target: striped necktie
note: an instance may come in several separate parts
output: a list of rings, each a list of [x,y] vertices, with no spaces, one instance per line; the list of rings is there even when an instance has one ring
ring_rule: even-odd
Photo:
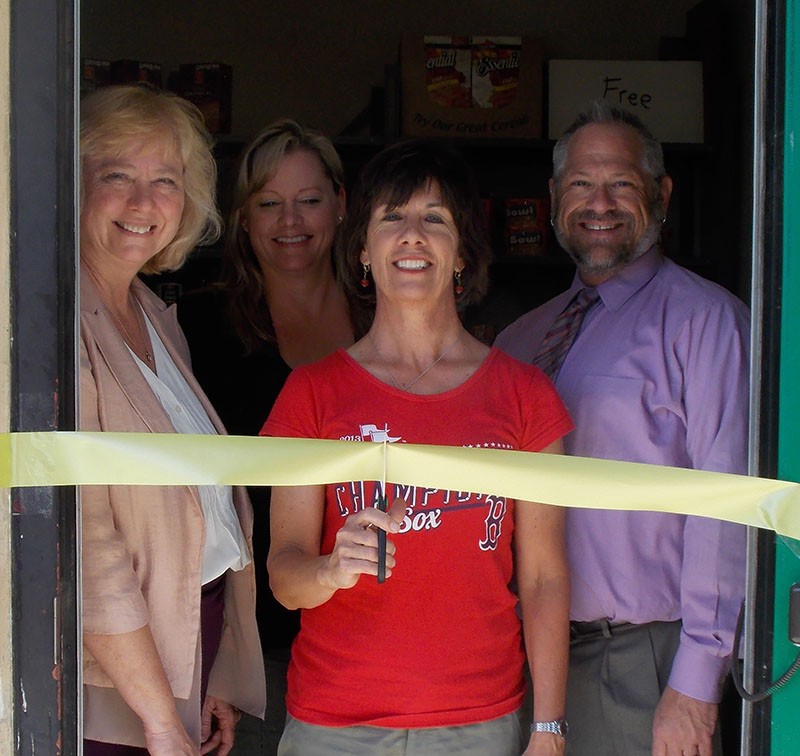
[[[584,288],[577,293],[566,307],[558,316],[548,331],[532,363],[542,369],[552,380],[556,378],[564,360],[577,335],[586,312],[599,300],[599,294],[595,288]]]

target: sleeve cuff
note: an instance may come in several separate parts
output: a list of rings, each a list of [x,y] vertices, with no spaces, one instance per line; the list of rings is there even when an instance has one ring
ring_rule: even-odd
[[[673,662],[668,685],[678,692],[696,699],[710,703],[719,703],[722,694],[723,680],[729,669],[730,663],[730,658],[713,656],[681,642],[678,648]]]
[[[134,597],[110,597],[84,598],[82,606],[82,630],[84,634],[117,635],[135,631],[149,623],[149,614],[143,599],[139,594]]]

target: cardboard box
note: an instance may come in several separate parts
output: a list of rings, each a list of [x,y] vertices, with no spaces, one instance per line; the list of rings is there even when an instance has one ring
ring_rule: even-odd
[[[548,137],[556,140],[580,112],[596,99],[604,99],[610,103],[635,113],[648,127],[660,142],[699,143],[704,141],[703,94],[703,78],[702,63],[697,61],[608,61],[586,60],[550,60],[549,65],[549,86]]]
[[[469,38],[470,55],[469,84],[463,62],[464,37],[427,36],[407,34],[403,36],[401,51],[402,112],[402,133],[414,136],[488,138],[540,138],[542,131],[542,48],[539,40],[528,36],[506,37],[474,36]],[[470,92],[468,108],[464,91],[468,85]]]
[[[232,112],[232,66],[222,63],[194,63],[180,65],[176,89],[181,96],[197,105],[203,115],[207,127],[212,134],[227,134],[231,132]]]
[[[111,79],[111,84],[121,84],[135,82],[147,82],[160,89],[162,86],[162,68],[159,63],[147,62],[125,59],[112,61],[110,69]]]
[[[111,80],[111,61],[87,58],[81,58],[80,94],[83,95],[110,84]]]

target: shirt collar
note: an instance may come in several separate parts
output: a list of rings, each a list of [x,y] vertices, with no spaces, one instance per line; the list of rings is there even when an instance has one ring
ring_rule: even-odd
[[[620,309],[625,303],[629,299],[649,282],[656,274],[664,262],[664,257],[658,245],[653,245],[649,250],[625,267],[611,278],[597,286],[598,292],[605,307],[612,311]],[[576,270],[569,295],[570,299],[585,286]]]

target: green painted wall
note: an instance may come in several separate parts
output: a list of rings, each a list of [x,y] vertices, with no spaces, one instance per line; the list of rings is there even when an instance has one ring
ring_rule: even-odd
[[[785,139],[783,216],[784,226],[784,248],[781,329],[778,464],[778,474],[781,479],[800,481],[800,143],[800,26],[800,0],[787,0],[786,40]],[[778,544],[776,571],[775,629],[773,679],[784,672],[800,650],[791,644],[787,638],[789,586],[800,581],[800,557],[800,544],[795,541],[793,550],[784,542]],[[800,672],[787,685],[773,696],[772,711],[772,756],[798,756],[800,752]]]

